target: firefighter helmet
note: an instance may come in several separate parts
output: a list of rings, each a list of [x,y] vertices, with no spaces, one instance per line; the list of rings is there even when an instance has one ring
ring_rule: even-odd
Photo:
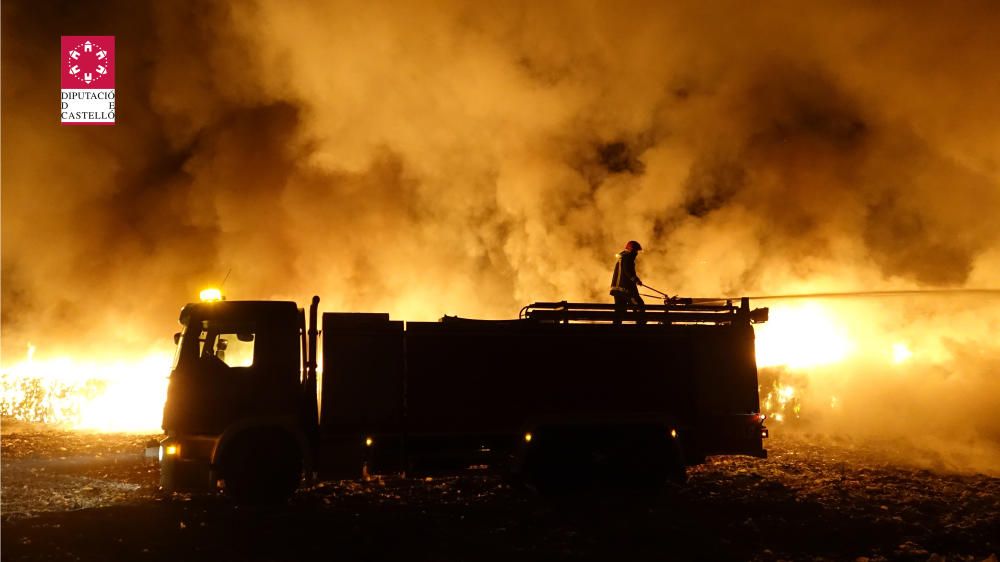
[[[639,242],[633,240],[626,243],[625,249],[636,252],[643,250]]]

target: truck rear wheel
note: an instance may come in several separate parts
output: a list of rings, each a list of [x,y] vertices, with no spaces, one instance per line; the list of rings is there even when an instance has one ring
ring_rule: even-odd
[[[239,435],[226,447],[221,460],[221,469],[226,494],[239,502],[250,503],[279,503],[287,500],[295,491],[301,482],[303,463],[298,445],[288,433],[279,429],[253,430]]]

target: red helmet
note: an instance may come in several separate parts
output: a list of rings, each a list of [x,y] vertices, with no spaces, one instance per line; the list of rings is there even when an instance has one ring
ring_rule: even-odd
[[[637,252],[643,250],[639,242],[633,240],[626,243],[625,249],[630,251]]]

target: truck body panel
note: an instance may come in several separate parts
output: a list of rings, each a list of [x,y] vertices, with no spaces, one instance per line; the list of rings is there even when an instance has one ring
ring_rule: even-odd
[[[542,323],[534,320],[496,321],[448,319],[442,322],[397,322],[369,315],[324,314],[324,360],[320,430],[327,443],[340,442],[352,449],[371,438],[383,461],[376,463],[373,450],[363,455],[378,469],[401,457],[450,456],[454,468],[478,464],[514,461],[522,436],[543,426],[658,425],[666,432],[678,429],[688,445],[688,463],[713,454],[762,454],[757,383],[753,351],[753,331],[749,325],[630,325]],[[482,456],[484,448],[495,454]]]

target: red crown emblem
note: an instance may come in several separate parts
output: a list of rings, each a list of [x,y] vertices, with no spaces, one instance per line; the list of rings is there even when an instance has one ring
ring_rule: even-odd
[[[63,61],[64,71],[62,75],[62,88],[114,88],[114,37],[95,36],[93,37],[63,37]]]

